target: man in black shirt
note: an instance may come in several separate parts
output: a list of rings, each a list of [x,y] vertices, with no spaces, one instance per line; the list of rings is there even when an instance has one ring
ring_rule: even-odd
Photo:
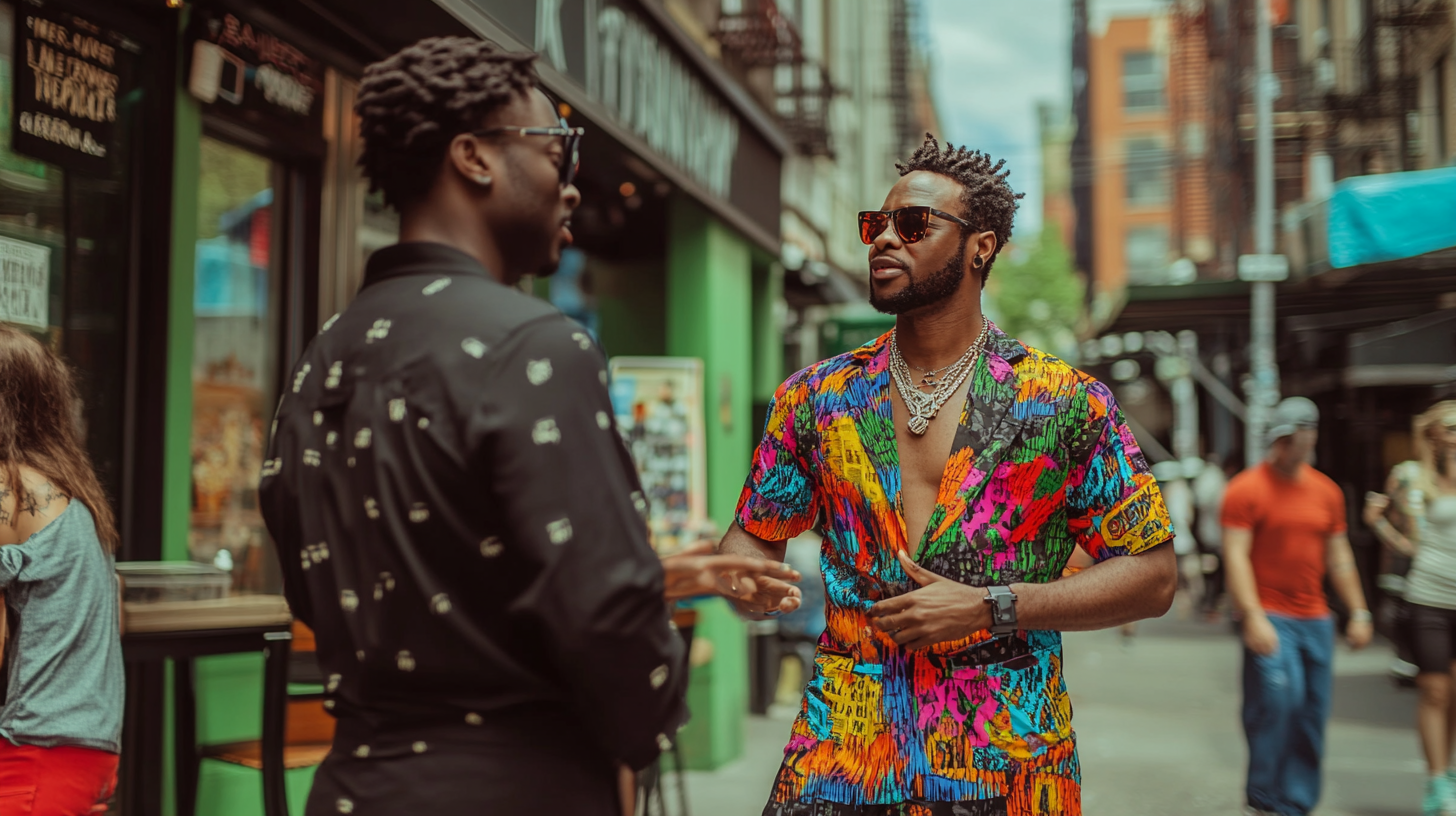
[[[531,54],[506,54],[487,42],[456,38],[425,40],[366,70],[359,94],[364,172],[401,215],[401,242],[372,255],[356,303],[323,326],[287,380],[261,485],[262,510],[280,551],[289,606],[314,631],[337,731],[332,751],[317,773],[308,814],[492,813],[615,814],[617,767],[642,768],[667,746],[684,718],[685,661],[665,605],[664,567],[648,544],[635,470],[614,427],[602,353],[584,331],[549,305],[510,287],[524,275],[555,269],[579,195],[572,183],[580,129],[569,129],[537,85]],[[734,588],[758,576],[793,577],[783,564],[693,556],[667,562],[666,598],[713,588],[717,576],[734,569]]]

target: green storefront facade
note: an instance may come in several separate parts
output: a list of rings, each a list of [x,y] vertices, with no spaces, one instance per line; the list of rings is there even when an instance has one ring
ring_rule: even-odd
[[[69,358],[81,374],[90,447],[123,519],[123,560],[205,561],[234,570],[236,592],[278,592],[277,573],[251,490],[266,423],[291,361],[326,318],[348,304],[369,252],[392,241],[395,221],[366,191],[354,167],[359,148],[350,106],[363,65],[425,35],[473,34],[545,54],[541,71],[548,89],[587,131],[581,185],[586,203],[575,221],[578,240],[570,282],[538,281],[537,291],[589,325],[611,356],[687,356],[702,360],[708,515],[721,528],[729,523],[758,429],[753,421],[783,376],[778,241],[780,163],[787,143],[749,98],[686,41],[653,3],[607,1],[440,0],[436,3],[251,0],[186,3],[175,9],[162,0],[0,0],[1,112],[8,121],[25,113],[18,77],[29,64],[10,44],[15,30],[37,15],[93,32],[118,48],[118,116],[102,134],[109,147],[107,165],[52,152],[37,159],[6,135],[0,138],[0,243],[0,249],[50,253],[47,315],[27,325]],[[715,768],[740,755],[747,700],[747,639],[743,625],[722,602],[701,603],[690,700],[695,717],[680,739],[692,767]],[[262,708],[260,654],[204,658],[195,663],[199,744],[257,738]],[[172,667],[132,670],[127,729],[136,769],[172,765]],[[256,770],[203,761],[196,814],[262,814],[261,782]],[[162,813],[181,813],[168,769],[150,794]],[[312,770],[289,771],[290,808],[300,813]],[[122,786],[155,786],[137,777]]]

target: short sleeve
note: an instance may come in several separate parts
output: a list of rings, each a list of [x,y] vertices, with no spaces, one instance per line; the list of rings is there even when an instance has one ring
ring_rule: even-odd
[[[813,417],[808,372],[799,372],[779,388],[769,409],[763,437],[753,455],[749,475],[740,497],[735,519],[740,527],[752,535],[768,541],[783,541],[793,538],[811,528],[818,514],[818,502],[809,462],[813,452],[816,424]]]
[[[1081,548],[1099,562],[1115,556],[1134,555],[1151,549],[1172,539],[1174,533],[1164,498],[1132,433],[1109,391],[1100,382],[1088,386],[1089,422],[1101,424],[1101,429],[1082,466],[1073,472],[1074,484],[1068,489],[1069,525]]]

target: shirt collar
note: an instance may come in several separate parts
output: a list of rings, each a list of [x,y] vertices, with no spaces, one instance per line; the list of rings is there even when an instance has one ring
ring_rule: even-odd
[[[461,274],[475,275],[495,281],[489,272],[479,261],[462,251],[444,244],[431,242],[403,242],[382,248],[374,252],[367,262],[362,289],[401,276],[432,274],[438,275]]]

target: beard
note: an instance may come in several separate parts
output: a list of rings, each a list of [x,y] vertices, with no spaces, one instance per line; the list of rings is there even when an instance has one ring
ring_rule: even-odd
[[[966,241],[963,241],[956,255],[941,269],[922,278],[906,270],[907,285],[897,292],[887,295],[878,295],[872,285],[870,300],[871,305],[882,313],[896,315],[907,313],[939,302],[955,294],[964,283],[966,277],[964,273]]]

